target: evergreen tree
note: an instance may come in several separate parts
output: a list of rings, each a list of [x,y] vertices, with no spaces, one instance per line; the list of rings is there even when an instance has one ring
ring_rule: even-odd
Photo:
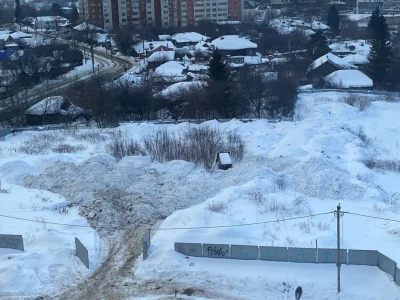
[[[328,17],[327,24],[331,29],[332,33],[335,35],[339,34],[340,30],[340,17],[335,5],[332,5],[329,10],[328,13]]]
[[[216,115],[210,117],[217,117],[230,118],[235,117],[238,109],[237,102],[238,99],[233,91],[233,86],[230,78],[230,74],[227,63],[225,62],[222,54],[216,49],[213,53],[209,65],[208,73],[209,77],[207,89],[208,110],[214,112]]]
[[[393,61],[392,46],[390,42],[390,35],[387,23],[385,17],[380,13],[379,8],[376,8],[372,14],[371,18],[369,22],[368,27],[371,37],[371,47],[369,59],[370,59],[370,75],[374,82],[374,85],[381,87],[385,85],[389,85],[388,79],[390,72],[391,65]]]
[[[213,54],[209,63],[208,74],[211,80],[214,81],[225,81],[228,79],[229,75],[228,68],[226,63],[223,58],[222,54],[216,49],[213,53]]]
[[[322,31],[317,31],[316,33],[311,35],[310,38],[311,38],[309,44],[308,49],[309,55],[316,59],[317,58],[322,56],[330,52],[330,47],[329,49],[327,38],[323,35]]]
[[[73,24],[74,24],[78,23],[79,19],[79,14],[77,9],[76,4],[72,3],[71,5],[71,9],[69,14],[68,17],[69,21]]]
[[[21,19],[20,21],[20,0],[15,0],[15,23],[20,23]]]

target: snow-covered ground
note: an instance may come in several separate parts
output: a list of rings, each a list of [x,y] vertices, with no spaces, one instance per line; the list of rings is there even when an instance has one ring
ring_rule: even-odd
[[[356,213],[398,219],[400,186],[396,183],[400,178],[399,173],[371,171],[360,162],[372,152],[377,151],[379,158],[398,158],[400,143],[399,126],[400,103],[375,102],[365,112],[340,102],[339,94],[334,93],[302,94],[298,103],[295,122],[269,125],[261,121],[254,123],[238,126],[238,130],[246,139],[249,152],[258,157],[258,162],[248,168],[249,174],[258,170],[258,175],[244,184],[230,183],[220,192],[203,203],[176,212],[166,219],[152,238],[149,259],[139,263],[135,273],[139,278],[155,280],[169,278],[173,280],[194,283],[204,289],[213,289],[246,299],[291,299],[294,289],[301,284],[306,292],[304,299],[336,299],[336,265],[313,265],[252,261],[224,260],[188,257],[173,251],[174,242],[225,243],[229,244],[315,247],[316,239],[320,247],[336,247],[336,224],[332,214],[300,220],[264,225],[207,229],[168,230],[168,228],[183,228],[241,224],[266,221],[332,211],[340,201],[343,210]],[[354,249],[377,249],[400,263],[400,256],[398,250],[400,224],[394,222],[374,220],[345,215],[343,219],[343,233],[342,247]],[[343,291],[339,299],[400,299],[400,289],[383,273],[376,268],[363,266],[343,266],[342,281]],[[358,133],[362,127],[370,141],[368,146],[360,140]],[[286,187],[280,189],[276,177],[284,178]],[[388,195],[398,198],[397,202],[387,199]],[[284,291],[290,289],[289,295]]]
[[[74,131],[38,132],[25,132],[6,137],[4,142],[0,142],[0,175],[5,188],[12,187],[10,194],[0,194],[0,204],[8,210],[4,214],[29,218],[39,217],[63,223],[83,221],[72,207],[66,215],[46,209],[31,210],[33,200],[39,208],[63,201],[68,201],[81,207],[81,211],[95,224],[105,226],[128,226],[132,224],[154,224],[156,219],[166,218],[159,228],[228,225],[267,221],[333,211],[339,202],[346,211],[400,220],[400,199],[398,200],[400,173],[380,172],[366,168],[362,160],[369,157],[398,159],[400,146],[399,122],[400,103],[380,101],[361,111],[342,102],[347,97],[342,93],[299,94],[294,122],[269,123],[265,120],[243,123],[235,119],[224,124],[213,120],[201,125],[183,123],[176,125],[124,124],[118,129],[89,129]],[[335,221],[332,214],[318,217],[271,224],[203,230],[159,230],[152,237],[149,258],[145,261],[138,260],[135,275],[138,279],[167,280],[192,284],[206,290],[214,290],[226,295],[224,299],[293,299],[293,289],[300,284],[305,289],[304,299],[339,299],[335,294],[336,265],[322,265],[188,258],[172,250],[174,242],[196,242],[314,247],[317,239],[319,247],[336,247]],[[246,143],[246,153],[242,162],[234,162],[233,169],[209,173],[189,162],[177,161],[158,163],[141,156],[127,157],[119,161],[108,154],[107,145],[115,132],[120,131],[138,140],[162,127],[177,132],[192,126],[216,126],[224,131],[237,130]],[[50,225],[43,229],[41,224],[1,219],[0,233],[24,234],[37,225],[41,230],[31,244],[26,244],[26,253],[15,253],[13,259],[22,261],[16,268],[14,263],[0,269],[0,285],[7,285],[3,278],[32,274],[32,282],[41,282],[36,287],[45,291],[60,288],[58,282],[64,278],[63,271],[67,268],[71,278],[83,277],[89,273],[74,255],[73,237],[77,235],[88,248],[94,268],[102,257],[101,244],[90,229]],[[398,248],[400,227],[399,223],[344,215],[342,247],[354,249],[376,249],[400,263]],[[342,292],[340,299],[400,299],[400,290],[384,273],[373,267],[359,266],[343,266]],[[48,278],[55,274],[52,281],[39,281],[41,273],[28,270],[42,270]],[[74,153],[59,153],[65,144],[75,146]],[[15,286],[14,294],[28,290],[24,285]],[[28,255],[35,255],[38,259],[22,263]],[[42,201],[41,193],[54,200],[50,203]],[[53,272],[54,259],[63,266]],[[362,95],[365,99],[379,100],[378,96]],[[8,261],[7,255],[0,255],[0,259]],[[141,299],[165,299],[151,296]]]
[[[39,295],[44,292],[50,293],[75,284],[84,276],[88,275],[96,268],[101,257],[101,251],[103,247],[96,231],[89,227],[75,227],[52,225],[44,222],[53,222],[78,225],[88,225],[87,221],[78,215],[78,209],[65,206],[68,203],[64,197],[47,191],[24,188],[18,185],[12,185],[3,183],[1,188],[8,191],[0,194],[1,214],[3,215],[34,220],[39,222],[29,222],[6,218],[0,218],[0,234],[15,234],[23,236],[25,252],[9,249],[0,249],[0,297],[16,294],[21,295]],[[89,271],[75,255],[75,237],[79,238],[89,251],[90,268]]]

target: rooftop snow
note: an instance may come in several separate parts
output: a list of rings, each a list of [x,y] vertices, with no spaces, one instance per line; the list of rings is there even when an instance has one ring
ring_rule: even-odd
[[[64,102],[64,97],[60,96],[52,96],[44,99],[29,108],[25,111],[25,114],[35,115],[39,115],[52,114],[61,113],[61,107]]]
[[[166,97],[173,97],[182,92],[188,92],[192,89],[203,86],[205,82],[195,81],[190,81],[188,82],[181,82],[175,83],[169,86],[158,94],[161,96]]]
[[[333,87],[338,88],[369,88],[373,87],[373,82],[368,76],[361,72],[357,70],[338,70],[324,77],[324,81],[329,84]]]
[[[171,35],[164,34],[162,35],[158,35],[158,37],[160,41],[164,41],[171,40]]]
[[[351,40],[353,41],[348,41],[337,43],[336,43],[329,45],[329,47],[332,51],[334,53],[357,53],[364,56],[368,57],[369,55],[370,50],[370,46],[367,41],[363,40]],[[350,46],[354,46],[354,50],[350,50]]]
[[[154,41],[150,42],[144,41],[146,42],[141,42],[136,44],[134,47],[135,51],[138,53],[144,53],[144,50],[154,49],[160,46],[164,46],[173,49],[175,49],[175,47],[172,43],[171,41]]]
[[[322,23],[317,21],[313,21],[311,25],[311,29],[316,30],[330,30],[330,27]]]
[[[175,58],[175,51],[157,51],[152,54],[147,58],[147,62],[158,62],[173,61]]]
[[[205,41],[211,39],[208,37],[195,32],[186,32],[184,33],[178,33],[172,36],[171,39],[172,40],[177,42],[178,43],[184,43],[188,42],[193,43],[201,41]]]
[[[78,25],[72,28],[78,31],[90,30],[97,31],[103,31],[103,29],[101,28],[85,22],[83,23]]]
[[[317,68],[326,62],[330,63],[339,69],[347,70],[350,69],[357,69],[357,67],[348,63],[341,58],[331,53],[327,53],[329,54],[324,55],[317,59],[312,63],[310,65],[307,71],[309,71],[313,70]]]
[[[342,58],[342,59],[348,63],[355,65],[369,64],[370,63],[369,61],[366,57],[359,54],[351,54]]]
[[[212,41],[211,44],[220,50],[231,50],[252,49],[256,49],[258,45],[252,42],[248,39],[244,37],[241,37],[237,35],[226,35]]]
[[[181,77],[186,76],[182,74],[183,70],[187,68],[178,62],[174,61],[170,61],[161,65],[155,69],[155,73],[159,74],[157,75],[176,77]]]

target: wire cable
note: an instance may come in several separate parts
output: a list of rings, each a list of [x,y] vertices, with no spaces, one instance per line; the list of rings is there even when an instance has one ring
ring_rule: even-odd
[[[161,228],[153,229],[137,228],[137,230],[165,231],[170,230],[183,230],[206,229],[226,228],[235,227],[239,227],[257,225],[282,222],[295,220],[313,217],[330,214],[335,211],[330,211],[332,212],[328,212],[303,216],[284,219],[279,219],[268,221],[259,222],[251,223],[238,224],[226,225],[206,226],[192,227],[181,227]],[[94,226],[86,225],[70,224],[54,222],[50,222],[17,217],[9,216],[0,214],[0,217],[13,219],[30,222],[40,223],[45,224],[65,226],[78,227],[98,229],[132,229],[132,227],[121,227],[115,226],[117,227],[107,226]]]
[[[400,220],[396,220],[392,219],[379,217],[366,215],[362,214],[353,213],[351,212],[343,211],[343,213],[352,215],[364,217],[369,218],[382,220],[387,221],[396,222],[400,223]]]

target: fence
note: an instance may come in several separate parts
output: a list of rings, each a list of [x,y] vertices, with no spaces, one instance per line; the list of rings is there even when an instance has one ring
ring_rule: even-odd
[[[146,231],[142,239],[143,251],[143,260],[146,260],[148,257],[148,250],[150,246],[150,230],[146,230]]]
[[[301,263],[336,263],[337,259],[337,249],[319,248],[304,248],[261,246],[219,244],[185,243],[176,242],[174,246],[174,250],[187,256],[214,258],[236,259],[245,260],[254,260]],[[396,283],[400,285],[400,270],[397,266],[396,262],[376,250],[364,250],[340,249],[340,260],[342,264],[376,266],[381,270],[389,275]]]
[[[302,89],[298,90],[298,94],[311,93],[332,92],[346,93],[347,94],[351,93],[360,94],[379,95],[391,97],[400,97],[400,92],[376,91],[378,90],[361,90],[341,89],[319,89],[301,90]]]
[[[12,133],[10,128],[0,128],[0,141],[4,139],[5,136],[11,133]]]

